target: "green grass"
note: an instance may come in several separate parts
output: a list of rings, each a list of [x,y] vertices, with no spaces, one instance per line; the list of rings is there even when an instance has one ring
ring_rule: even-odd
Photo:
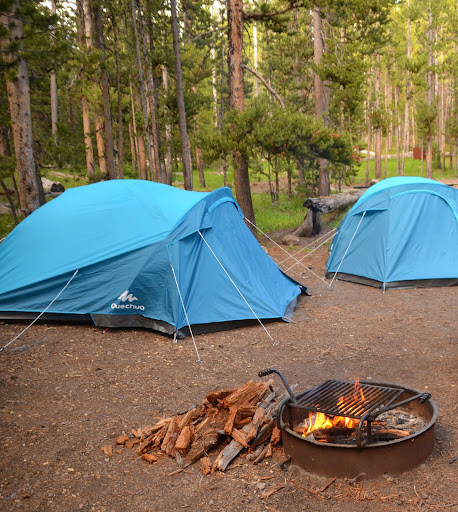
[[[404,176],[421,176],[426,177],[426,162],[423,160],[423,171],[421,167],[421,160],[415,160],[412,158],[406,158],[405,163]],[[449,167],[442,169],[433,168],[433,179],[437,179],[437,180],[455,177],[454,170]],[[365,181],[366,171],[366,161],[362,159],[355,178],[353,180],[354,183],[361,183]],[[389,158],[387,168],[387,177],[393,177],[398,176],[397,169],[397,158]],[[369,168],[369,178],[370,180],[375,178],[375,161],[370,159]],[[383,155],[382,158],[382,178],[385,178],[385,163]]]

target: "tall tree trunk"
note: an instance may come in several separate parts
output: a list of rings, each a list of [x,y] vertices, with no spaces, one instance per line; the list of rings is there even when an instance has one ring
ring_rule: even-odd
[[[113,30],[116,71],[117,98],[118,120],[118,144],[119,166],[117,174],[117,178],[124,179],[124,152],[123,129],[122,103],[121,86],[118,43],[116,18],[114,14],[111,14],[111,18]]]
[[[400,153],[400,148],[401,130],[399,116],[398,101],[399,95],[398,88],[395,84],[394,89],[394,98],[395,116],[396,124],[395,128],[396,136],[396,144],[397,166],[397,174],[399,175],[401,174]]]
[[[139,178],[143,180],[147,180],[148,178],[147,173],[148,175],[148,169],[146,159],[145,147],[144,142],[143,135],[139,133],[137,135],[138,158],[139,174]]]
[[[136,0],[132,0],[131,4],[132,8],[132,16],[134,31],[136,49],[137,61],[141,93],[141,102],[143,113],[147,146],[149,165],[151,178],[154,175],[153,158],[151,143],[147,106],[143,69],[137,25],[136,10]],[[141,168],[140,150],[139,146],[139,165]]]
[[[254,56],[253,54],[254,62],[254,68],[257,73],[258,69],[258,37],[256,21],[254,21],[253,24],[253,48]],[[258,97],[259,93],[259,85],[257,76],[255,76],[255,84],[254,91],[255,97]]]
[[[432,116],[432,111],[434,96],[433,69],[433,19],[432,8],[430,7],[428,26],[428,60],[427,83],[427,98],[428,114]],[[426,177],[432,179],[433,175],[433,155],[432,149],[433,139],[432,134],[429,130],[426,136]]]
[[[326,127],[328,123],[327,119],[329,108],[329,90],[318,73],[314,73],[315,115],[317,119],[323,118],[323,120]],[[313,31],[314,53],[314,62],[317,67],[321,66],[324,50],[323,28],[320,8],[315,5],[313,9]],[[326,196],[330,194],[330,186],[329,173],[327,167],[329,162],[325,159],[319,157],[318,162],[319,173],[318,184],[318,192],[319,196]]]
[[[382,176],[382,167],[381,163],[382,151],[382,125],[378,121],[375,131],[375,153],[374,170],[376,179],[380,180]],[[376,104],[376,107],[379,111],[380,107],[381,78],[380,75],[380,57],[381,56],[377,55],[377,63],[375,71],[375,92],[376,96],[375,100]]]
[[[135,106],[135,101],[133,91],[132,81],[133,80],[129,79],[130,91],[131,104],[132,126],[133,137],[134,147],[134,151],[132,152],[134,172],[135,170],[135,166],[139,152],[138,150],[137,139],[136,115]]]
[[[95,171],[93,149],[91,134],[89,106],[87,100],[86,95],[83,94],[81,98],[82,107],[83,127],[86,160],[86,164],[89,180],[92,183],[95,179]],[[81,48],[88,47],[87,33],[85,29],[85,16],[83,0],[77,0],[78,39],[79,45]]]
[[[24,35],[22,21],[20,16],[16,17],[16,12],[20,7],[20,1],[16,0],[10,8],[9,12],[1,15],[0,19],[2,26],[10,32],[0,40],[3,60],[7,65],[14,65],[14,73],[6,73],[6,82],[12,128],[16,159],[16,163],[19,182],[19,193],[21,212],[24,217],[40,207],[38,177],[33,152],[33,140],[29,80],[27,63],[22,57],[20,53],[15,55],[9,49],[10,45],[22,48]]]
[[[51,131],[54,141],[57,142],[57,130],[58,114],[57,91],[57,78],[54,66],[50,73],[50,89],[51,111]],[[56,14],[56,0],[51,0],[51,10],[52,14]],[[53,28],[51,31],[52,42],[52,46],[54,46],[54,41],[55,31]]]
[[[171,24],[173,39],[173,45],[175,60],[176,84],[176,90],[179,119],[179,128],[181,140],[182,160],[183,168],[184,188],[187,190],[192,190],[193,186],[192,163],[187,130],[186,113],[184,99],[183,83],[181,57],[179,37],[176,4],[176,0],[171,0],[170,4],[171,10]]]
[[[98,153],[99,167],[100,174],[102,175],[103,179],[109,179],[109,176],[107,176],[107,168],[105,152],[105,145],[103,135],[103,122],[101,117],[97,116],[95,120],[95,131],[97,150]]]
[[[171,150],[172,135],[170,122],[169,117],[169,111],[166,112],[165,130],[166,148],[165,157],[166,179],[166,183],[172,186],[173,178],[172,157]],[[164,90],[167,95],[168,92],[168,70],[164,65],[162,68],[162,79]]]
[[[245,110],[243,83],[242,54],[243,44],[243,0],[228,0],[226,4],[227,8],[228,38],[228,71],[230,102],[231,109],[241,112]],[[255,220],[250,188],[248,165],[247,158],[239,151],[234,151],[234,161],[235,165],[234,174],[234,182],[237,200],[245,216],[254,224]],[[250,223],[250,228],[253,233],[256,231]]]
[[[406,75],[405,98],[404,125],[403,142],[402,149],[401,162],[401,166],[400,170],[402,175],[404,175],[405,165],[405,160],[406,154],[409,150],[409,109],[410,75],[410,71],[409,69],[411,57],[411,29],[410,6],[410,0],[408,0],[407,5],[408,11],[409,9],[407,24],[407,66]]]
[[[114,150],[112,130],[112,123],[110,102],[109,81],[108,72],[105,65],[106,59],[105,52],[105,48],[101,10],[97,3],[92,3],[94,26],[94,32],[97,49],[100,51],[102,63],[101,66],[101,84],[103,100],[105,140],[106,156],[107,170],[107,179],[116,179],[116,172],[114,158]]]
[[[136,150],[136,146],[133,133],[133,128],[131,123],[128,124],[128,129],[130,145],[132,160],[132,167],[133,175],[135,176],[137,172],[137,165]]]
[[[156,119],[157,117],[157,106],[155,86],[152,76],[149,59],[143,20],[142,11],[138,0],[137,1],[137,10],[143,53],[143,57],[145,65],[146,82],[146,86],[148,93],[148,101],[151,120],[151,136],[153,163],[153,180],[164,182],[164,178],[162,175],[159,146],[160,146],[160,136]]]

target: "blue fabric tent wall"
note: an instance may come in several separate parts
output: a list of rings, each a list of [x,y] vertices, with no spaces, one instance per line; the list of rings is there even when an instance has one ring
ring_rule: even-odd
[[[365,284],[378,285],[385,288],[454,285],[458,284],[458,191],[437,181],[416,177],[396,177],[383,180],[367,190],[344,218],[338,229],[327,264],[327,277],[333,276],[338,271],[337,278]]]
[[[204,330],[223,328],[223,323],[256,318],[242,297],[242,293],[259,319],[286,318],[291,317],[296,298],[303,291],[298,284],[284,274],[264,251],[244,223],[242,213],[229,188],[222,188],[210,193],[190,192],[152,182],[136,180],[114,180],[71,189],[39,209],[17,226],[0,246],[0,318],[31,318],[44,310],[78,269],[78,273],[48,311],[46,317],[89,318],[99,326],[143,326],[169,333],[187,334],[187,321],[178,291],[178,284],[190,323]],[[241,293],[234,287],[223,266]]]

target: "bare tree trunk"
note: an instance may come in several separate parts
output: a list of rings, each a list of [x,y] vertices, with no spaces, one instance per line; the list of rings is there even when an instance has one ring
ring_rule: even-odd
[[[107,179],[116,179],[116,172],[114,158],[114,150],[112,130],[112,123],[110,102],[109,81],[108,71],[106,69],[105,64],[106,60],[105,53],[105,48],[102,19],[100,8],[96,3],[92,3],[94,23],[94,30],[96,45],[97,49],[100,51],[102,63],[101,80],[101,84],[103,100],[104,120],[105,142],[106,155],[107,175]]]
[[[117,174],[117,177],[121,179],[124,178],[124,151],[123,128],[122,103],[121,86],[119,62],[118,40],[116,18],[112,13],[111,18],[113,30],[116,71],[117,97],[118,121],[118,144],[119,166]]]
[[[89,180],[90,182],[94,182],[95,178],[95,171],[93,149],[91,134],[89,106],[85,95],[83,94],[81,98],[82,107],[83,127],[85,148],[86,164]],[[82,0],[77,0],[78,37],[79,45],[82,48],[90,44],[87,37],[88,33],[85,29],[85,14],[83,2]]]
[[[166,177],[166,183],[172,186],[173,178],[172,158],[171,149],[172,135],[170,122],[169,119],[169,113],[167,110],[166,115],[165,129],[166,147],[165,157]],[[167,69],[164,65],[162,68],[162,80],[164,89],[166,94],[168,93],[168,73]]]
[[[254,68],[257,73],[258,67],[258,43],[257,26],[255,20],[253,23],[253,48],[254,56],[253,54],[254,62]],[[255,97],[258,97],[259,93],[259,85],[257,76],[255,74],[255,84],[254,91]]]
[[[12,55],[7,48],[9,44],[14,43],[22,45],[23,39],[23,25],[20,17],[16,17],[16,11],[20,6],[20,1],[16,0],[7,13],[0,16],[0,23],[10,32],[1,41],[3,62],[14,65],[14,75],[10,73],[6,74],[6,82],[16,159],[16,163],[19,181],[19,193],[21,212],[24,217],[40,207],[38,179],[33,152],[33,140],[28,69],[26,61],[20,55]]]
[[[367,100],[367,108],[366,112],[367,112],[366,116],[368,121],[367,138],[367,148],[366,163],[366,167],[365,186],[368,187],[370,179],[370,160],[371,138],[372,127],[371,120],[371,84],[370,69],[369,72],[369,86]]]
[[[138,133],[137,136],[138,158],[139,174],[139,178],[143,180],[148,180],[148,170],[146,158],[144,139],[142,134]]]
[[[149,110],[151,118],[151,138],[153,162],[153,175],[152,179],[161,182],[165,181],[162,175],[159,146],[160,146],[160,137],[156,119],[157,117],[157,104],[155,92],[155,88],[151,72],[145,33],[142,12],[138,0],[137,1],[137,13],[139,22],[140,34],[142,43],[143,57],[145,65],[146,83],[146,87],[148,94],[148,98]]]
[[[145,85],[139,40],[138,33],[136,13],[136,0],[132,0],[131,4],[132,6],[132,16],[134,31],[136,49],[137,59],[137,65],[138,69],[141,93],[141,103],[143,111],[144,122],[149,164],[150,174],[152,178],[154,174],[153,157],[151,143],[149,123],[148,120],[147,103],[146,98]],[[139,153],[139,165],[141,168],[140,161],[140,155]]]
[[[375,178],[380,180],[382,176],[381,160],[382,154],[382,126],[378,122],[375,132],[375,159],[374,164]],[[380,63],[380,57],[378,54],[377,59],[377,63],[375,73],[375,82],[376,106],[378,110],[380,107],[380,92],[381,88],[380,79],[380,71],[379,67]]]
[[[405,165],[405,160],[406,154],[409,150],[409,106],[410,72],[409,67],[407,67],[406,74],[405,102],[404,121],[404,128],[400,170],[402,175],[404,175]],[[409,13],[407,23],[407,66],[410,66],[411,54],[411,26],[410,11]],[[410,0],[408,0],[407,4],[407,8],[410,9]]]
[[[228,34],[228,70],[230,103],[231,109],[241,112],[245,110],[243,83],[242,54],[243,46],[243,0],[227,0],[227,10]],[[235,167],[234,172],[234,182],[237,200],[245,216],[254,224],[255,220],[253,205],[251,196],[247,158],[239,151],[234,151],[234,158]],[[254,233],[254,229],[250,223],[250,228]]]
[[[432,25],[433,21],[432,9],[429,13],[428,38],[429,45],[428,54],[427,88],[427,101],[428,111],[431,112],[433,104],[434,93],[433,74],[432,68],[433,64],[433,29]],[[429,131],[426,135],[426,177],[432,179],[433,175],[432,135]]]
[[[395,128],[396,132],[396,141],[397,163],[397,174],[399,175],[401,174],[400,157],[400,136],[401,132],[399,116],[398,103],[398,88],[396,85],[394,88],[394,94],[395,114],[396,124]]]
[[[178,109],[179,119],[179,127],[181,140],[182,160],[183,168],[184,188],[187,190],[193,190],[193,184],[192,163],[187,130],[186,113],[184,99],[183,83],[181,59],[178,25],[176,6],[176,0],[171,0],[170,4],[171,10],[171,24],[173,39],[173,46],[175,59],[176,89]]]
[[[316,119],[322,118],[326,127],[328,123],[327,118],[329,108],[329,90],[321,78],[318,73],[314,73],[315,112]],[[315,5],[313,9],[313,31],[314,53],[314,61],[316,66],[319,67],[322,61],[324,50],[323,29],[320,8]],[[329,162],[325,159],[319,157],[318,162],[319,173],[318,188],[318,194],[321,196],[326,196],[330,194],[330,186],[329,173],[327,167]]]
[[[103,135],[103,122],[100,116],[97,116],[95,120],[95,130],[97,150],[98,154],[99,166],[99,170],[104,179],[110,179],[107,175],[107,169],[105,153],[105,147]]]
[[[50,89],[51,111],[51,132],[55,142],[57,142],[57,130],[58,114],[57,91],[57,79],[56,74],[54,66],[50,73]],[[51,13],[56,14],[56,0],[51,0]],[[54,40],[55,30],[51,28],[52,46],[54,46]]]
[[[135,176],[137,172],[137,166],[136,147],[133,132],[133,128],[131,123],[129,123],[128,126],[129,139],[132,158],[132,167],[133,175]]]

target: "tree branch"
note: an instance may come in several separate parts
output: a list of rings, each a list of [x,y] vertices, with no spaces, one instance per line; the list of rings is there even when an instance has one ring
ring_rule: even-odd
[[[248,66],[242,64],[242,69],[245,69],[251,73],[261,81],[261,82],[268,90],[277,100],[280,104],[283,109],[285,106],[284,102],[277,92],[273,89],[271,85],[256,71]]]

